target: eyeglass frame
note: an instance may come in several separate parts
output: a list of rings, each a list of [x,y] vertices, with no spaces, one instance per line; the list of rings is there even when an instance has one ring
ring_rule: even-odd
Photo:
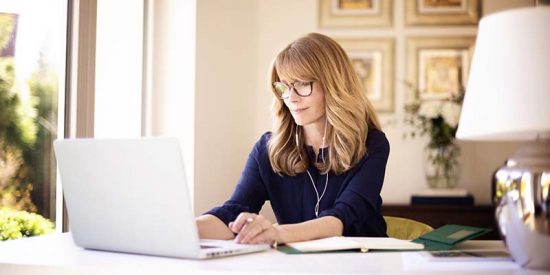
[[[279,98],[284,99],[289,99],[293,90],[298,96],[303,97],[308,97],[312,94],[313,90],[313,85],[314,81],[304,82],[299,81],[287,84],[282,82],[277,81],[272,84]],[[300,94],[294,86],[296,83],[300,83],[309,85],[310,89],[309,94],[305,95]],[[277,91],[276,87],[274,87],[278,84],[281,84],[287,87],[285,93],[288,93],[288,96],[284,97],[283,94],[279,94]],[[289,91],[290,89],[290,92],[286,92]]]

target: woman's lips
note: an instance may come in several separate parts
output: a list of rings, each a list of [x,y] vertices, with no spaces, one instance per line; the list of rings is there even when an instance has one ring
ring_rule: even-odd
[[[296,114],[299,114],[308,109],[309,108],[297,108],[299,109],[294,109],[292,112]]]

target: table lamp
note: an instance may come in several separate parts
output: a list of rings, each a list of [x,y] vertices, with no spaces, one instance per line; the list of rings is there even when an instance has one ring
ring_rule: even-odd
[[[496,174],[497,201],[496,216],[501,234],[514,260],[525,268],[550,269],[550,112],[550,7],[541,6],[506,11],[487,16],[480,21],[477,40],[456,138],[467,140],[496,141],[494,140],[526,141]]]

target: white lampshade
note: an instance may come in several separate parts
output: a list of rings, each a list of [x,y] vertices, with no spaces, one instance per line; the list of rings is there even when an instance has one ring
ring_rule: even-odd
[[[550,7],[536,7],[512,10],[498,13],[483,18],[480,22],[477,40],[456,138],[474,140],[533,140],[538,137],[548,138],[550,134]]]

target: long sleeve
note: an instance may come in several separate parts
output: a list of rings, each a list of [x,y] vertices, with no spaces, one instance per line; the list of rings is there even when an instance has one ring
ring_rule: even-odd
[[[389,144],[385,136],[381,131],[371,133],[375,136],[369,136],[368,147],[368,153],[364,160],[350,176],[349,182],[343,186],[332,207],[321,212],[319,216],[334,216],[340,219],[344,226],[343,236],[386,236],[386,225],[380,212],[382,201],[380,194],[384,179],[385,171],[390,149]]]
[[[258,141],[250,153],[243,172],[231,197],[223,205],[212,209],[205,214],[213,214],[227,224],[235,219],[242,212],[258,213],[266,200],[270,200],[272,208],[279,224],[292,224],[314,219],[314,210],[317,200],[309,177],[304,173],[294,176],[281,176],[274,172],[269,161],[267,146],[271,133],[266,133]],[[330,177],[326,193],[321,202],[321,209],[319,216],[333,216],[339,218],[344,225],[344,236],[386,236],[386,225],[380,211],[382,201],[380,193],[383,184],[386,165],[389,154],[389,143],[383,132],[376,130],[371,130],[366,142],[367,154],[355,167],[341,175]]]

